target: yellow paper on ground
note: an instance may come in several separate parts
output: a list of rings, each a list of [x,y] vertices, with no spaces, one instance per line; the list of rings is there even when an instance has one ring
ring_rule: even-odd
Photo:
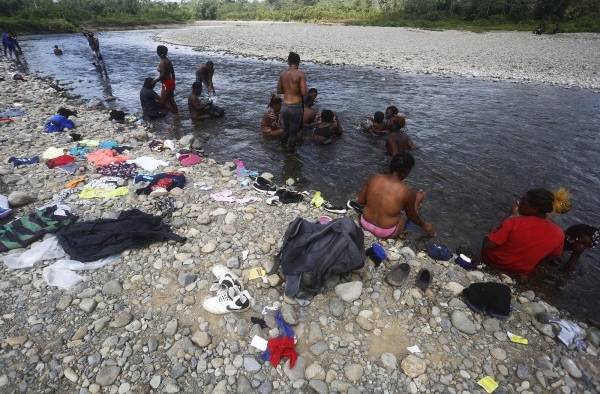
[[[499,386],[499,385],[493,378],[489,376],[485,376],[484,378],[480,379],[477,383],[489,394],[493,393]]]
[[[262,278],[266,276],[266,272],[263,268],[259,267],[255,267],[247,271],[249,281],[250,280],[252,280]]]
[[[507,334],[510,340],[515,343],[527,345],[528,343],[528,339],[525,338],[514,334],[510,332],[507,332]]]

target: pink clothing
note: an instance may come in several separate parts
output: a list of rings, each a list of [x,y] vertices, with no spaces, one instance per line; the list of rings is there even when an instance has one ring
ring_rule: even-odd
[[[379,238],[388,238],[392,236],[396,232],[397,226],[392,227],[387,229],[381,228],[373,224],[368,221],[361,215],[360,219],[360,223],[363,228],[368,231],[375,236]]]
[[[104,166],[112,164],[119,163],[127,161],[130,157],[123,155],[118,155],[117,152],[109,149],[101,149],[94,152],[90,153],[86,155],[87,160],[94,164],[96,166]]]

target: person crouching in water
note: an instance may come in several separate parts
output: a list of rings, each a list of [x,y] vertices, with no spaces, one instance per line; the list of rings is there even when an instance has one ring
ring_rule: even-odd
[[[343,129],[339,121],[332,110],[323,110],[321,113],[316,125],[313,131],[312,138],[315,143],[324,145],[333,142],[334,138],[339,136],[343,133]]]
[[[152,120],[160,118],[165,116],[166,114],[163,109],[159,95],[154,91],[154,81],[152,77],[147,77],[144,81],[143,87],[140,91],[140,100],[143,112],[144,118],[148,120]]]
[[[202,96],[202,82],[195,81],[192,85],[192,92],[188,98],[188,105],[191,116],[193,120],[198,120],[211,117],[224,117],[224,110],[214,105],[210,99],[204,99]]]
[[[555,209],[557,202],[555,194],[545,189],[541,188],[527,191],[520,199],[513,204],[512,215],[506,219],[495,229],[484,238],[481,255],[484,262],[490,266],[506,272],[520,275],[524,278],[532,274],[540,263],[552,260],[562,255],[565,242],[565,235],[560,227],[547,218],[554,211],[561,213],[561,211]]]
[[[573,272],[578,261],[583,252],[588,249],[595,249],[600,247],[600,229],[586,224],[581,223],[568,227],[565,231],[565,237],[564,250],[571,252],[571,254],[562,271],[566,274]]]
[[[53,51],[53,53],[57,56],[61,56],[63,55],[63,51],[57,46],[59,45],[55,45]]]
[[[415,149],[416,147],[413,142],[407,134],[404,129],[405,123],[405,118],[399,115],[395,117],[395,122],[400,127],[396,127],[391,130],[386,140],[386,150],[388,155],[392,157],[399,153],[403,151]]]
[[[413,156],[408,152],[401,152],[392,158],[389,167],[389,174],[377,174],[370,177],[363,186],[357,197],[357,202],[365,207],[360,218],[361,227],[381,239],[395,238],[404,232],[408,219],[421,227],[427,235],[433,237],[436,233],[433,226],[421,218],[419,212],[420,206],[425,197],[425,192],[421,190],[416,191],[409,187],[404,181],[410,173],[415,163]]]
[[[268,108],[268,110],[263,116],[260,127],[263,137],[268,138],[279,138],[283,135],[284,131],[281,124],[281,116],[282,99],[278,95],[272,94],[271,97]]]

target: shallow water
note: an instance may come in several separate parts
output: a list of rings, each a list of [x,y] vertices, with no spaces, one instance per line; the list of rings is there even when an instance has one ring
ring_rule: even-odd
[[[319,89],[319,107],[335,110],[346,129],[344,136],[334,145],[321,148],[305,142],[296,155],[286,156],[277,142],[263,140],[258,129],[259,122],[283,65],[279,62],[200,52],[188,48],[168,45],[178,79],[177,99],[182,115],[180,122],[169,120],[160,125],[162,132],[176,136],[192,132],[208,137],[204,149],[218,160],[243,159],[250,168],[273,173],[279,181],[294,176],[302,189],[321,190],[326,198],[339,203],[354,196],[367,176],[386,167],[388,160],[384,155],[384,141],[359,132],[355,126],[367,115],[395,104],[408,118],[408,132],[419,147],[414,153],[417,163],[408,181],[429,193],[422,214],[437,228],[439,241],[453,248],[464,245],[477,250],[485,233],[499,223],[514,198],[533,187],[557,188],[564,185],[572,191],[574,207],[570,214],[555,218],[560,225],[567,226],[581,221],[600,226],[600,168],[596,165],[600,152],[600,94],[587,90],[424,75],[412,75],[364,68],[303,64],[310,86]],[[110,78],[110,83],[94,70],[86,40],[80,35],[55,35],[33,36],[22,41],[30,71],[52,76],[84,98],[101,98],[111,94],[120,99],[113,105],[131,112],[140,112],[138,95],[143,77],[156,75],[157,60],[152,31],[101,33],[100,41]],[[599,316],[600,252],[585,254],[576,279],[560,290],[537,280],[533,285],[537,291],[543,291],[551,301],[584,319]],[[226,109],[226,118],[192,126],[187,111],[187,97],[197,64],[211,58],[216,66],[215,83],[219,105]],[[51,51],[53,44],[59,44],[66,54],[61,58],[55,57]]]

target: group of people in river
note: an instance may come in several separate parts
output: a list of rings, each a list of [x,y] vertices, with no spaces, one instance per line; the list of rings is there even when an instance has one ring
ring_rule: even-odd
[[[512,207],[507,218],[502,221],[499,226],[484,237],[481,252],[481,260],[491,267],[520,276],[527,276],[533,273],[538,265],[547,262],[558,262],[565,251],[572,253],[567,261],[559,263],[565,273],[572,272],[579,258],[585,250],[600,247],[600,229],[583,223],[572,225],[563,231],[552,219],[553,215],[569,212],[570,202],[565,190],[554,193],[542,188],[528,190]],[[386,137],[386,152],[391,157],[388,172],[370,176],[361,189],[353,206],[361,211],[359,222],[363,229],[382,239],[401,237],[409,223],[420,226],[429,237],[437,235],[433,225],[421,217],[420,209],[425,197],[425,191],[412,189],[405,181],[416,163],[411,152],[416,146],[405,131],[406,120],[395,106],[390,106],[383,112],[376,112],[362,127],[364,131]],[[314,108],[318,93],[316,88],[308,89],[306,75],[300,68],[300,56],[291,51],[288,57],[288,68],[281,72],[277,85],[277,93],[270,96],[268,108],[260,123],[260,130],[265,138],[279,138],[288,152],[294,152],[305,128],[312,129],[312,140],[319,144],[329,144],[344,132],[340,120],[332,110],[324,109],[319,112]],[[165,116],[168,112],[178,115],[179,111],[175,99],[175,72],[166,47],[160,44],[156,50],[159,57],[158,78],[147,77],[140,92],[140,99],[144,115],[148,120]],[[224,111],[213,103],[209,96],[216,94],[213,82],[214,64],[209,61],[198,66],[188,99],[188,106],[192,119],[199,120],[208,117],[223,117]],[[102,59],[96,37],[84,31],[96,59]],[[4,47],[13,53],[18,46],[16,40]],[[162,87],[160,95],[153,90],[159,81]],[[55,46],[55,55],[63,53]],[[207,97],[202,94],[204,90],[208,93]]]

